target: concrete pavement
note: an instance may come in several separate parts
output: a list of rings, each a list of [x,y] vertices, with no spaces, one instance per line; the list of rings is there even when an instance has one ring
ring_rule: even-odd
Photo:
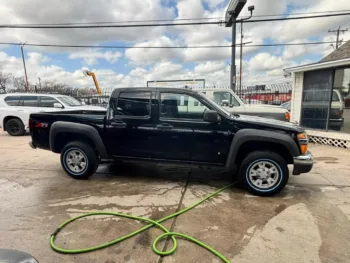
[[[161,258],[154,254],[151,247],[154,239],[162,232],[155,228],[114,246],[91,253],[75,255],[64,255],[52,251],[49,245],[49,237],[59,224],[73,216],[96,210],[115,211],[158,219],[195,202],[218,188],[228,183],[218,171],[169,166],[165,165],[127,164],[112,166],[102,166],[90,180],[84,181],[73,180],[64,173],[60,166],[59,155],[40,150],[32,150],[28,145],[29,137],[11,137],[1,131],[0,136],[0,247],[17,249],[30,253],[41,262],[97,262],[108,263],[127,262],[131,263],[142,262],[221,262],[205,250],[184,240],[178,239],[178,249],[172,256]],[[315,145],[311,147],[316,162],[313,171],[309,174],[291,178],[286,189],[276,197],[264,198],[252,196],[240,189],[231,188],[191,211],[164,224],[174,231],[188,234],[215,248],[233,262],[279,262],[315,262],[348,262],[350,257],[350,167],[348,150]],[[69,248],[78,248],[95,245],[110,240],[139,228],[144,225],[136,221],[103,216],[92,219],[86,219],[68,226],[57,238],[57,244]]]

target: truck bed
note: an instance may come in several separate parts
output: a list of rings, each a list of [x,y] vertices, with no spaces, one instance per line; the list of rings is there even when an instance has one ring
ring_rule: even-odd
[[[104,119],[106,115],[106,111],[96,111],[78,110],[73,111],[62,111],[52,112],[38,113],[34,113],[30,115],[30,129],[31,135],[33,139],[36,143],[38,148],[50,149],[49,140],[50,129],[53,123],[61,121],[66,122],[78,123],[85,124],[92,126],[99,132],[104,129]]]
[[[36,113],[30,115],[31,120],[35,120],[37,119],[43,121],[43,120],[47,120],[51,123],[55,122],[56,121],[69,121],[76,122],[74,121],[82,122],[89,121],[89,123],[103,123],[103,120],[106,115],[106,111],[92,111],[80,110],[77,110],[73,111],[58,111],[54,112]]]

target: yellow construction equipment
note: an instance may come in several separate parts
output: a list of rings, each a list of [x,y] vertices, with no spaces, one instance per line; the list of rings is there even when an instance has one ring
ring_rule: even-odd
[[[96,77],[94,73],[88,70],[85,70],[84,73],[85,74],[92,77],[96,88],[98,94],[101,95],[102,93],[101,89],[100,88]]]

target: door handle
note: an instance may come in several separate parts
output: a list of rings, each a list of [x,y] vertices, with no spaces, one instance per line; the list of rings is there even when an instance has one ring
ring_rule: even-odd
[[[156,127],[157,129],[162,130],[170,130],[174,128],[172,125],[166,123],[162,123],[164,124],[158,125]]]
[[[112,122],[111,125],[112,127],[119,128],[126,128],[127,124],[123,122]]]

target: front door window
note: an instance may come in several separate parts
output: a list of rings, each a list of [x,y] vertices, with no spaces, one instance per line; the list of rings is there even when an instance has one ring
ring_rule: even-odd
[[[201,103],[200,101],[193,97],[185,94],[165,93],[161,93],[161,107],[160,116],[161,118],[184,119],[190,119],[203,120],[203,115],[205,110],[209,110],[209,108]]]

